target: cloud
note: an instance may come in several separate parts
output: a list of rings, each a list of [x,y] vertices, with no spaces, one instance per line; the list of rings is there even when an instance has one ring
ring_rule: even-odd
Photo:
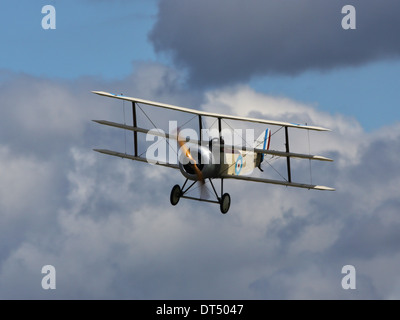
[[[397,249],[394,249],[399,223],[395,213],[397,209],[397,165],[396,157],[400,134],[400,127],[395,125],[367,135],[355,120],[338,115],[332,116],[313,107],[289,99],[261,94],[245,86],[207,92],[207,100],[202,106],[205,110],[245,115],[256,115],[263,118],[296,120],[301,123],[317,124],[329,127],[334,131],[327,133],[317,133],[311,138],[312,152],[331,155],[335,160],[335,164],[313,164],[313,180],[316,184],[321,182],[338,187],[335,193],[298,192],[297,190],[230,182],[229,189],[234,203],[232,215],[239,220],[243,232],[253,233],[247,240],[248,247],[260,253],[253,265],[254,257],[248,257],[249,266],[262,265],[249,285],[246,297],[269,298],[345,298],[385,298],[391,287],[389,278],[395,277],[395,272],[382,276],[377,265],[397,263]],[[347,264],[354,264],[358,271],[358,290],[352,293],[341,288],[341,267]],[[306,153],[307,139],[298,137],[292,132],[292,146],[298,145]],[[308,162],[292,163],[294,172],[308,169]],[[272,169],[265,164],[266,175]],[[276,147],[283,148],[283,143],[277,143]],[[308,175],[303,175],[302,179],[309,179]]]
[[[5,299],[15,298],[34,299],[330,299],[380,299],[397,297],[398,291],[398,238],[400,223],[397,212],[399,205],[398,199],[400,128],[398,124],[367,134],[355,120],[319,111],[316,107],[284,98],[261,94],[246,86],[238,86],[190,95],[186,93],[178,75],[164,66],[144,63],[132,76],[118,82],[104,82],[88,78],[67,82],[45,80],[22,75],[4,76],[0,87],[1,95],[8,98],[0,111],[0,119],[8,119],[0,129],[0,211],[2,223],[0,227],[0,298]],[[313,181],[337,187],[336,192],[319,192],[253,183],[227,181],[224,190],[232,195],[232,206],[228,215],[221,215],[216,205],[181,200],[175,208],[169,204],[169,192],[174,184],[183,182],[183,177],[176,171],[94,153],[91,148],[104,146],[124,152],[124,134],[117,129],[101,127],[91,122],[92,117],[122,122],[122,104],[90,94],[90,90],[122,91],[126,94],[189,107],[193,104],[205,110],[309,123],[326,126],[334,131],[311,135],[311,151],[334,157],[335,163],[312,164]],[[342,267],[348,264],[355,265],[357,273],[357,291],[341,289]],[[54,265],[57,272],[57,290],[43,290],[41,268],[48,264]],[[309,162],[292,160],[296,179],[308,182]],[[292,135],[291,144],[304,152],[308,150],[307,135]],[[283,148],[278,132],[273,138],[274,148]],[[263,165],[267,176],[277,174],[267,163]],[[10,98],[23,83],[25,88],[14,100]],[[165,114],[153,114],[153,120],[161,123]],[[268,159],[278,171],[285,166]],[[141,77],[150,72],[154,77]],[[23,132],[23,138],[15,137]]]
[[[293,75],[309,70],[330,70],[338,67],[355,66],[379,59],[398,58],[400,50],[395,31],[399,26],[398,13],[400,4],[394,0],[377,1],[370,0],[359,2],[335,1],[327,3],[316,0],[296,1],[264,1],[254,0],[245,2],[236,0],[210,1],[197,1],[176,0],[172,1],[160,1],[157,21],[149,35],[156,51],[170,54],[177,66],[187,68],[191,82],[205,86],[244,82],[253,76],[269,74],[278,74]],[[341,12],[343,7],[350,4],[356,8],[356,30],[344,30],[341,25],[344,16]]]

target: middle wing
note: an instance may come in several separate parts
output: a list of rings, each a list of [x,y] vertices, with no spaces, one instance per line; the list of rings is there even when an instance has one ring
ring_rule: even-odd
[[[327,161],[332,162],[333,160],[329,158],[322,156],[318,155],[304,154],[288,152],[279,151],[275,150],[266,150],[257,148],[251,149],[245,146],[238,146],[228,145],[224,144],[224,147],[233,150],[239,150],[244,151],[248,150],[252,151],[256,153],[261,153],[281,157],[286,157],[307,159],[312,160]],[[154,130],[146,129],[109,121],[105,120],[91,120],[97,123],[104,125],[123,129],[135,132],[165,137],[166,139],[170,139],[177,140],[179,136],[172,134],[165,133]],[[187,139],[186,142],[199,143],[199,141],[195,140]],[[210,141],[201,141],[202,144],[207,145]]]
[[[94,151],[105,154],[128,159],[137,161],[150,163],[153,164],[172,168],[177,169],[179,169],[179,166],[177,164],[173,164],[164,162],[157,161],[152,161],[146,158],[132,155],[124,153],[108,150],[106,149],[93,149]]]

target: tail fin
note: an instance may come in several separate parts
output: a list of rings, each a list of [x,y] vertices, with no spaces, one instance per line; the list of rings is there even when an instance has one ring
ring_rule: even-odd
[[[257,149],[269,150],[270,145],[271,131],[271,130],[267,128],[266,130],[262,132],[258,138],[254,141],[254,148]],[[262,171],[263,171],[260,166],[264,159],[265,154],[263,153],[257,153],[256,163],[256,167],[257,167]]]

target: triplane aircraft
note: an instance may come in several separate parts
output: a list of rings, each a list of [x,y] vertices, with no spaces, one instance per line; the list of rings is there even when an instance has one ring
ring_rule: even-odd
[[[92,120],[100,124],[132,131],[133,133],[134,154],[130,154],[103,149],[94,149],[94,151],[109,155],[178,169],[186,179],[182,186],[177,184],[171,189],[170,199],[171,205],[176,205],[181,198],[203,201],[219,204],[220,210],[223,214],[227,213],[230,207],[231,201],[230,195],[224,192],[223,185],[224,179],[233,179],[273,184],[308,189],[334,191],[334,188],[318,185],[293,182],[291,174],[290,158],[297,158],[324,161],[334,161],[328,157],[290,152],[288,128],[318,131],[331,131],[326,128],[253,118],[219,114],[181,107],[99,91],[91,91],[99,95],[131,102],[132,106],[132,125],[123,124],[104,120]],[[136,107],[141,104],[191,114],[198,118],[198,127],[200,135],[199,139],[191,139],[180,135],[179,129],[174,133],[165,133],[159,130],[140,128],[137,123]],[[271,134],[271,129],[264,130],[250,148],[248,145],[240,146],[226,143],[222,134],[222,124],[223,120],[234,120],[276,126],[284,129],[285,151],[270,150]],[[138,151],[138,133],[144,133],[149,135],[160,136],[170,141],[177,141],[180,147],[176,162],[168,161],[155,161],[143,156]],[[249,175],[256,168],[260,168],[266,154],[276,157],[286,157],[287,179],[278,180],[256,177]],[[216,200],[207,199],[201,196],[197,197],[188,196],[187,192],[198,182],[202,188],[207,181],[211,184]],[[204,140],[203,117],[215,118],[218,124],[218,136]],[[213,183],[213,179],[220,179],[221,192],[219,196]],[[189,180],[193,181],[187,186]]]

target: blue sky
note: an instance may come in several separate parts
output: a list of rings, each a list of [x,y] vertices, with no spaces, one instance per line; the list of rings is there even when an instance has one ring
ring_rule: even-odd
[[[258,90],[273,95],[280,95],[287,96],[299,101],[313,104],[320,109],[335,114],[340,113],[355,118],[368,132],[386,125],[396,123],[400,118],[400,110],[397,105],[400,100],[400,92],[398,88],[398,77],[400,70],[400,61],[383,61],[372,63],[359,67],[342,68],[326,72],[314,71],[309,71],[294,77],[286,76],[264,77],[252,81],[252,85]]]
[[[0,68],[11,71],[49,78],[72,79],[87,76],[101,77],[108,80],[122,79],[132,73],[136,62],[153,61],[172,65],[172,60],[163,52],[156,54],[148,36],[157,18],[158,7],[156,0],[116,1],[78,1],[31,1],[3,2],[0,14],[1,27],[0,39],[3,45],[0,55]],[[306,103],[310,103],[333,114],[340,113],[356,118],[366,130],[370,131],[395,122],[400,118],[400,112],[397,106],[400,96],[397,78],[400,71],[400,60],[387,60],[383,59],[352,67],[339,67],[324,71],[310,70],[294,75],[255,75],[248,83],[257,90],[272,95],[289,97]],[[47,4],[55,5],[57,30],[42,30],[41,25],[42,14],[40,9]],[[342,15],[337,15],[338,24]],[[212,51],[211,47],[204,50]]]
[[[114,1],[111,6],[108,1],[74,1],[23,1],[13,2],[9,1],[2,5],[2,10],[0,14],[2,26],[1,41],[6,44],[1,51],[1,68],[22,72],[38,76],[72,79],[84,76],[101,76],[107,79],[113,79],[125,77],[132,72],[133,62],[139,60],[156,60],[151,44],[147,40],[147,34],[152,26],[157,12],[156,1]],[[43,30],[41,26],[42,18],[46,15],[41,13],[42,7],[48,4],[54,5],[56,11],[56,30]]]

